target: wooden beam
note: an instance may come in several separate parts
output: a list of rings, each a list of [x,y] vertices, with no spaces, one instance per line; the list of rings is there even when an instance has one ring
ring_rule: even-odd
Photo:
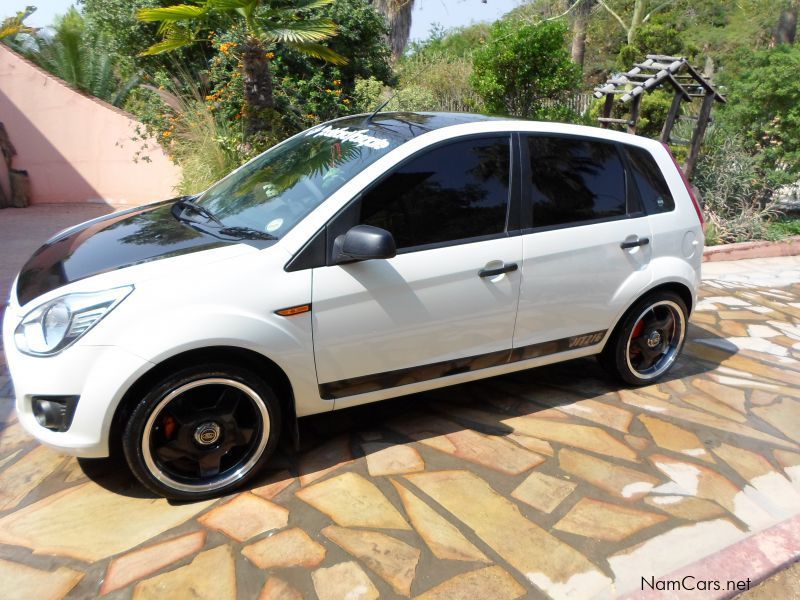
[[[679,57],[663,55],[653,54],[648,54],[645,58],[657,61],[665,61],[674,62],[682,60],[685,60],[685,57]]]
[[[671,73],[667,79],[672,86],[676,93],[680,95],[686,102],[691,101],[690,95],[685,89],[675,78]]]
[[[620,119],[614,118],[598,117],[598,121],[602,123],[615,124],[623,124],[628,125],[632,124],[632,121],[628,119]]]
[[[696,164],[703,141],[713,105],[716,99],[714,91],[706,94],[702,102],[696,126],[692,137],[689,155],[684,169],[684,173],[687,178],[691,175]]]
[[[602,112],[602,119],[606,119],[610,118],[613,106],[614,98],[614,93],[607,93],[606,97]],[[601,120],[602,127],[608,128],[608,122]]]
[[[642,96],[641,94],[634,97],[631,107],[630,120],[627,127],[627,132],[635,135],[636,131],[639,115]]]
[[[661,132],[660,139],[662,143],[669,143],[671,133],[679,113],[683,96],[676,89],[676,93],[674,94],[671,106]]]
[[[725,98],[699,73],[687,62],[686,65],[688,73],[690,73],[694,80],[705,89],[706,93],[711,93],[717,101],[724,103],[726,102]]]

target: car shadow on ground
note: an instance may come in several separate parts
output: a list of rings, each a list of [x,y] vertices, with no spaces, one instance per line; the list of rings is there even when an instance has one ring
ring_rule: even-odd
[[[280,481],[327,470],[346,460],[363,458],[365,454],[364,444],[378,448],[394,444],[402,444],[471,429],[487,435],[504,436],[515,431],[503,421],[515,417],[534,415],[543,410],[595,398],[630,388],[611,377],[592,356],[421,393],[299,419],[299,448],[285,440],[262,472],[237,492],[245,491]],[[155,498],[133,478],[121,453],[106,459],[79,459],[80,466],[87,477],[110,491],[131,497]],[[660,379],[659,383],[692,378],[715,369],[722,361],[736,353],[732,350],[722,350],[715,343],[715,351],[705,358],[684,352],[666,377]],[[690,324],[687,341],[720,342],[725,339],[710,330]],[[411,422],[416,423],[410,438],[406,425]],[[338,445],[328,453],[325,448]],[[432,427],[425,427],[427,418]]]

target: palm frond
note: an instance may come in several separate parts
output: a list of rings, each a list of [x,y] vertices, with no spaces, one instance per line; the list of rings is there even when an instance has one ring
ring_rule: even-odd
[[[142,8],[137,13],[137,17],[140,21],[151,22],[176,22],[196,19],[205,15],[208,9],[204,6],[183,4],[159,8]]]
[[[320,42],[336,35],[338,29],[335,23],[330,19],[325,18],[304,20],[277,25],[265,28],[262,35],[266,42],[278,42],[299,44]]]
[[[310,10],[327,6],[334,3],[336,0],[297,0],[291,4],[291,9],[297,11],[301,11]]]
[[[23,21],[36,11],[36,7],[28,6],[24,11],[17,12],[15,16],[5,18],[0,24],[0,39],[2,39],[22,33],[32,34],[36,33],[37,29],[24,24]]]
[[[166,52],[175,50],[190,44],[195,40],[191,38],[186,39],[176,38],[166,39],[151,46],[140,53],[139,56],[148,56],[160,54]]]
[[[259,0],[207,0],[207,7],[223,11],[227,10],[242,9],[246,8],[253,4],[257,4]]]
[[[302,53],[311,57],[320,59],[335,65],[342,65],[347,64],[348,59],[329,48],[320,44],[310,43],[287,43],[288,46]]]

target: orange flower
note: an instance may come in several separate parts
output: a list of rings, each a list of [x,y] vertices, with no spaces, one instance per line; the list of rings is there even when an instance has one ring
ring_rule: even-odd
[[[333,84],[337,86],[340,85],[341,85],[341,80],[333,80]]]
[[[265,55],[267,59],[273,59],[275,56],[276,55],[272,52],[267,52]]]
[[[166,138],[170,137],[172,135],[172,131],[168,130],[167,130],[162,133],[163,137]]]

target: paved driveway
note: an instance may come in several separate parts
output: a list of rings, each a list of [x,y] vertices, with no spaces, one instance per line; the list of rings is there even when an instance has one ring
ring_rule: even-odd
[[[38,446],[21,429],[10,409],[11,383],[0,378],[0,576],[6,597],[197,598],[394,598],[582,598],[653,594],[675,580],[711,588],[702,598],[727,596],[794,560],[800,553],[800,260],[791,258],[710,265],[685,352],[669,378],[657,385],[630,391],[610,382],[592,360],[579,360],[303,421],[301,453],[280,452],[261,478],[240,494],[210,502],[177,505],[151,497],[133,481],[120,461],[75,461]]]
[[[11,208],[0,210],[0,311],[6,303],[13,279],[31,254],[45,241],[59,231],[73,225],[112,212],[113,208],[104,203],[70,204],[36,205],[23,209]]]

